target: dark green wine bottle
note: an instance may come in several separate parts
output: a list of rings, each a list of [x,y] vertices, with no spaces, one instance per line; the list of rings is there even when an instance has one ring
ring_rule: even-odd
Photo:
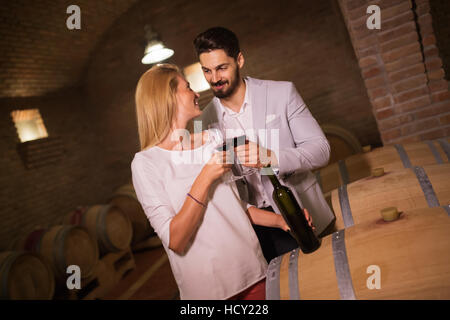
[[[316,250],[320,247],[321,243],[320,239],[315,235],[304,215],[303,210],[300,206],[295,197],[289,188],[281,184],[271,168],[266,166],[265,170],[274,188],[272,196],[279,210],[290,229],[290,234],[294,237],[303,253],[310,253]]]

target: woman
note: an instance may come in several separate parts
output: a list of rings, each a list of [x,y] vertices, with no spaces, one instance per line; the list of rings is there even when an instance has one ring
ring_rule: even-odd
[[[264,282],[267,265],[251,223],[281,228],[287,232],[288,227],[280,215],[253,207],[246,210],[246,204],[239,199],[235,184],[222,182],[221,176],[230,170],[231,165],[227,163],[226,152],[215,152],[214,133],[208,130],[193,136],[189,139],[176,135],[177,130],[184,130],[190,120],[202,114],[198,104],[199,95],[192,91],[177,67],[169,64],[162,64],[153,67],[142,75],[136,88],[136,110],[141,150],[135,156],[131,164],[133,184],[138,198],[153,228],[161,239],[170,261],[171,267],[179,289],[181,299],[264,299],[265,290]]]

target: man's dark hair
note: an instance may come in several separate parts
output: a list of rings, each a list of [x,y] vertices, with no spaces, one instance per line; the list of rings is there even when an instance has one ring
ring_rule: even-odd
[[[202,53],[207,52],[218,49],[223,49],[227,55],[235,59],[236,59],[240,51],[239,42],[235,34],[231,31],[223,27],[213,27],[200,34],[195,38],[193,42],[198,56]]]

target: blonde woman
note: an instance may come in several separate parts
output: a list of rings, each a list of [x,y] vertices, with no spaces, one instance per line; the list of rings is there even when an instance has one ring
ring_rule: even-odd
[[[234,183],[222,182],[221,176],[230,170],[231,164],[226,164],[226,152],[214,152],[217,145],[214,141],[212,132],[208,130],[189,138],[176,135],[177,130],[185,129],[189,121],[202,113],[198,105],[199,95],[192,91],[177,67],[169,64],[161,64],[153,67],[142,75],[136,89],[136,109],[141,151],[136,153],[131,165],[133,184],[138,198],[152,226],[160,238],[169,258],[170,264],[180,292],[180,299],[265,299],[265,278],[267,263],[263,255],[256,235],[252,227],[251,223],[281,228],[286,231],[288,227],[280,215],[252,207],[247,210],[247,205],[240,200]]]

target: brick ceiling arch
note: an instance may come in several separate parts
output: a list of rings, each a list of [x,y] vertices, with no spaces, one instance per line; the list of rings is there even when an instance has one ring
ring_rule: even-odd
[[[22,0],[1,1],[0,12],[0,97],[19,97],[40,96],[65,87],[77,86],[82,78],[91,53],[102,34],[113,24],[116,19],[130,8],[138,0],[104,0],[100,1],[84,0],[71,1],[61,0],[42,0],[36,1]],[[66,26],[66,21],[70,14],[66,13],[67,7],[72,4],[77,4],[81,10],[81,30],[69,30]]]

